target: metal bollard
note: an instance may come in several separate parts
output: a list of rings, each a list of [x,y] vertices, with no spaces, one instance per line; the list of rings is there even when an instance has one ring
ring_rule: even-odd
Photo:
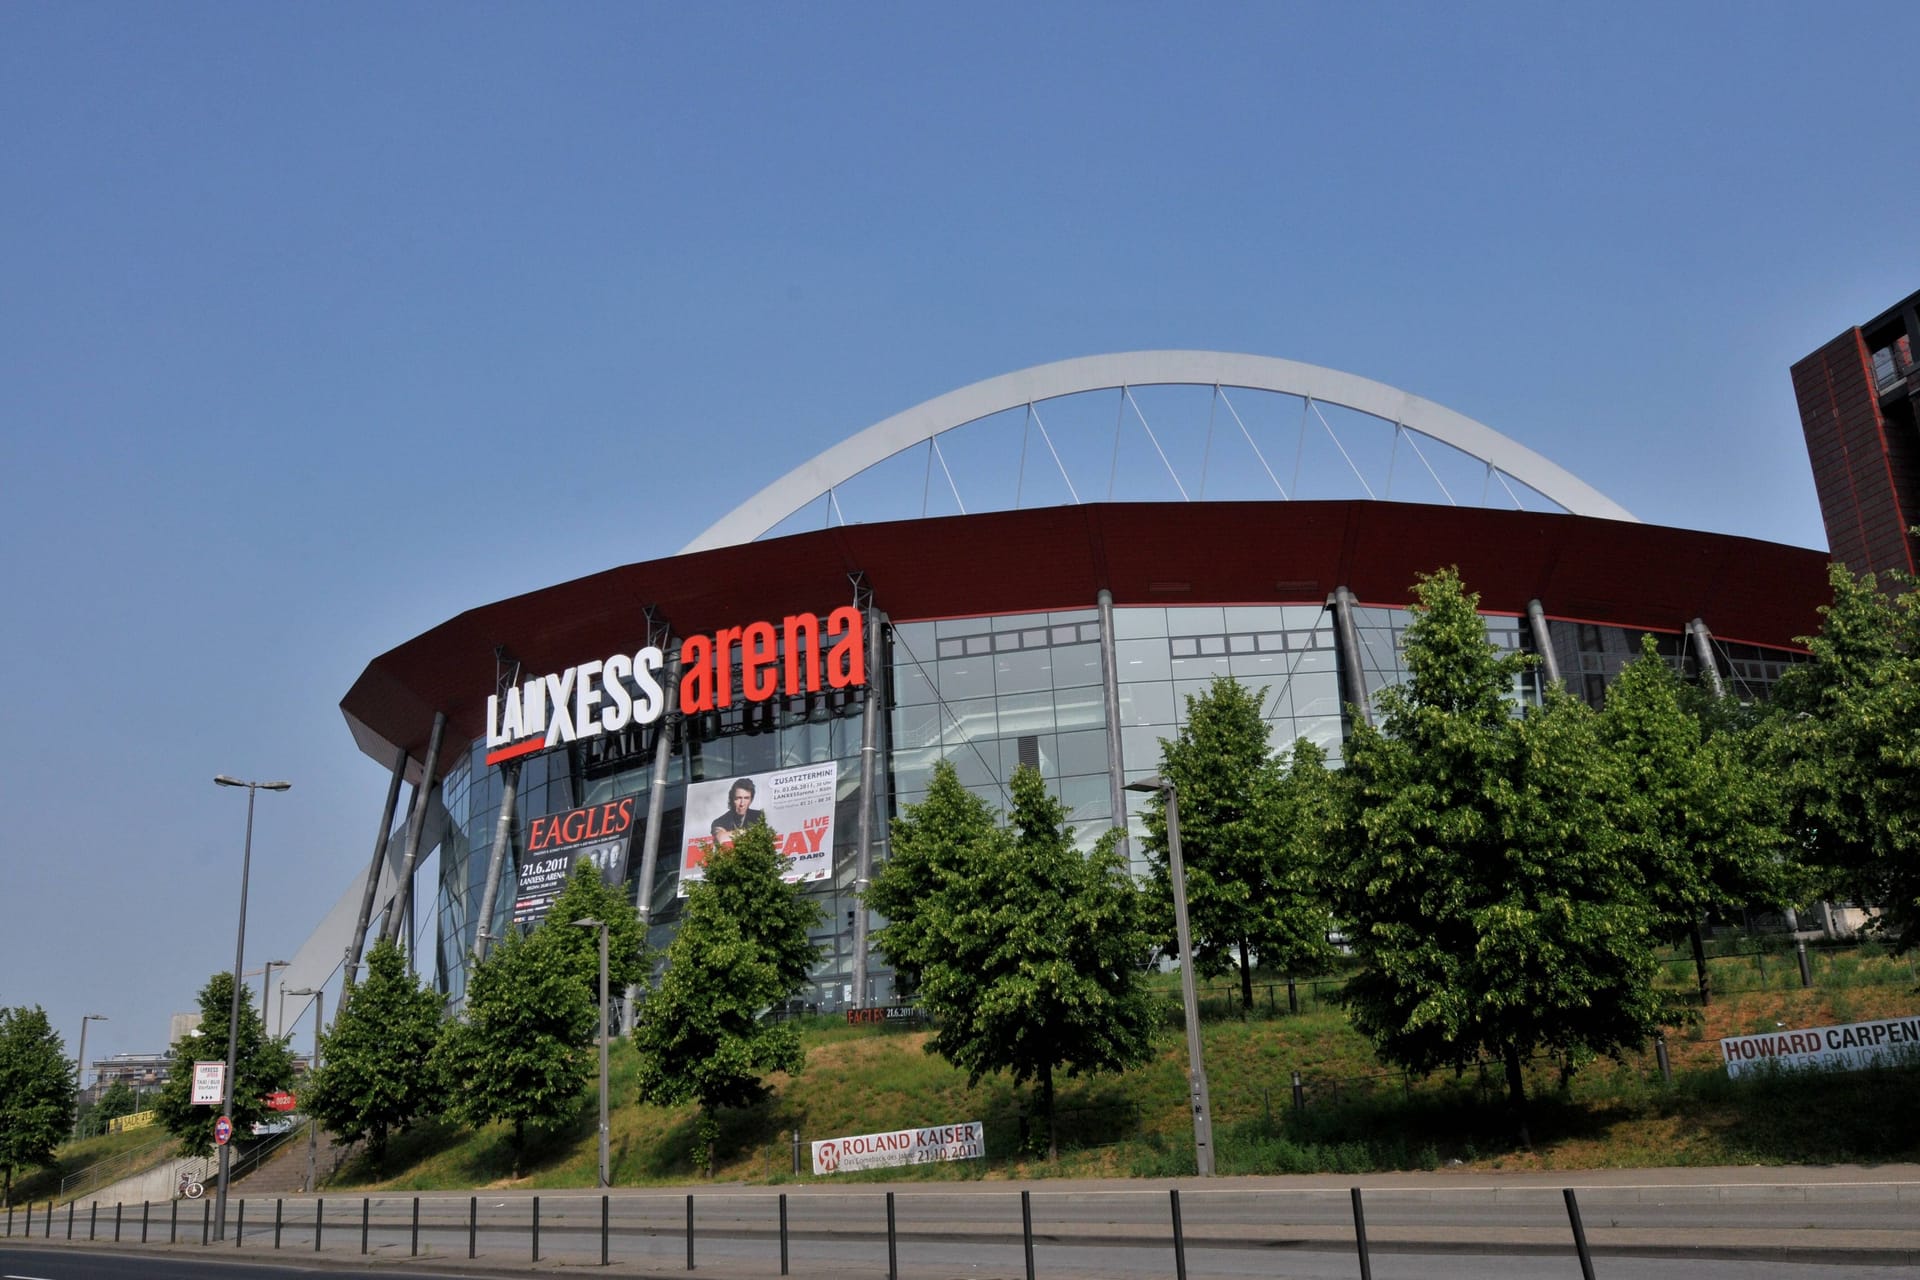
[[[1300,1072],[1296,1070],[1291,1075],[1292,1100],[1293,1106],[1296,1111],[1304,1109],[1305,1101],[1303,1081]]]
[[[237,1201],[236,1212],[235,1237],[235,1247],[239,1248],[244,1238],[244,1218],[245,1200],[243,1198]]]
[[[1035,1280],[1035,1265],[1030,1192],[1023,1189],[1021,1196],[1022,1222],[1026,1280]]]
[[[1796,954],[1802,988],[1811,988],[1812,982],[1809,958],[1805,941],[1796,939]]]
[[[1671,1084],[1672,1076],[1668,1047],[1664,1033],[1658,1033],[1655,1040],[1655,1048],[1657,1063],[1663,1082]]]
[[[284,1199],[276,1198],[275,1203],[274,1226],[274,1239],[273,1247],[276,1252],[281,1248],[282,1238]]]
[[[141,1218],[141,1234],[140,1241],[143,1245],[148,1242],[149,1219],[149,1202],[143,1200]]]
[[[1369,1249],[1365,1227],[1361,1188],[1356,1186],[1351,1189],[1351,1196],[1361,1280],[1372,1280]]]
[[[886,1194],[887,1235],[889,1268],[887,1280],[898,1280],[896,1219],[895,1212],[895,1193],[889,1190]]]
[[[177,1243],[179,1201],[176,1199],[171,1202],[169,1244]]]
[[[420,1210],[420,1199],[417,1195],[412,1202],[410,1245],[410,1256],[418,1257]]]
[[[1581,1268],[1583,1280],[1595,1280],[1594,1270],[1578,1207],[1574,1189],[1566,1188],[1563,1192]]]
[[[211,1218],[212,1200],[203,1196],[203,1222],[202,1245],[205,1246],[209,1244],[211,1237]]]
[[[797,1129],[791,1132],[791,1143],[792,1173],[797,1176],[802,1173],[801,1154],[801,1137]]]
[[[315,1202],[316,1208],[314,1248],[316,1252],[321,1251],[324,1203],[324,1198],[317,1197]]]
[[[69,1241],[73,1239],[75,1225],[75,1221],[76,1202],[69,1201],[69,1212],[67,1217],[66,1238]]]
[[[96,1237],[98,1212],[98,1201],[93,1201],[90,1206],[89,1227],[88,1239],[92,1242]]]
[[[115,1208],[114,1231],[114,1239],[117,1244],[121,1238],[122,1220],[122,1205],[116,1201]]]
[[[692,1193],[688,1193],[686,1197],[686,1269],[690,1271],[695,1269],[694,1223],[694,1198]]]
[[[1296,982],[1293,976],[1289,975],[1287,982],[1289,1013],[1293,1015],[1298,1015],[1300,1011]]]
[[[785,1277],[789,1272],[788,1206],[786,1193],[780,1193],[778,1198],[779,1218],[780,1274]]]
[[[1183,1228],[1178,1188],[1170,1188],[1170,1201],[1177,1280],[1187,1280],[1187,1272]]]
[[[365,1256],[369,1251],[370,1199],[363,1197],[361,1228],[360,1251]]]
[[[469,1207],[469,1259],[476,1258],[477,1240],[477,1196],[471,1196]]]
[[[540,1199],[535,1195],[532,1199],[532,1260],[536,1263],[539,1259]]]
[[[601,1263],[603,1267],[609,1265],[609,1239],[610,1197],[604,1193],[601,1198]]]

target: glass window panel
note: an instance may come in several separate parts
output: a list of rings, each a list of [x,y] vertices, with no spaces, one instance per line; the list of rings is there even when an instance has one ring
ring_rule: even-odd
[[[1221,634],[1226,630],[1223,609],[1219,607],[1192,607],[1188,608],[1172,608],[1168,610],[1168,635],[1198,635]]]
[[[1104,773],[1107,766],[1107,736],[1104,729],[1063,734],[1058,737],[1059,773],[1063,776]]]
[[[1244,633],[1279,629],[1284,625],[1282,621],[1284,611],[1278,606],[1234,606],[1223,609],[1224,630],[1230,633]]]
[[[1052,689],[1052,659],[1050,649],[1039,648],[997,654],[995,658],[995,688],[1000,693],[1024,693]],[[1017,635],[1008,634],[997,639],[1018,639]]]
[[[1172,673],[1166,639],[1130,639],[1117,641],[1115,648],[1119,682],[1123,685],[1132,681],[1168,679]]]
[[[765,772],[778,767],[779,762],[777,736],[770,734],[741,735],[733,740],[733,760],[734,772],[742,774]]]
[[[992,620],[983,616],[973,618],[947,619],[936,622],[937,634],[943,637],[981,634],[990,630]]]
[[[1167,634],[1166,610],[1158,608],[1125,608],[1113,610],[1113,627],[1116,640],[1122,640],[1155,637],[1163,637]]]
[[[1000,615],[991,619],[992,629],[997,632],[1018,631],[1045,623],[1048,615],[1042,614]]]
[[[1022,630],[1021,635],[1021,640],[1023,647],[1040,647],[1049,644],[1049,632],[1044,628]]]
[[[941,736],[941,726],[944,715],[937,706],[924,705],[920,706],[897,708],[892,712],[890,729],[891,743],[894,752],[938,744]]]
[[[1286,679],[1290,665],[1285,654],[1278,653],[1235,654],[1229,658],[1229,674],[1256,690],[1262,683],[1277,684]]]
[[[964,746],[950,752],[948,758],[954,766],[957,777],[962,786],[976,791],[996,804],[1001,804],[1001,792],[993,772],[993,767],[982,753],[971,746]]]
[[[932,664],[925,666],[897,663],[891,671],[892,691],[895,703],[901,706],[918,705],[936,701],[939,696],[932,677],[936,667]]]
[[[1080,644],[1053,649],[1053,684],[1056,689],[1098,684],[1102,681],[1101,647],[1097,644]]]
[[[1275,682],[1269,689],[1267,699],[1262,712],[1263,718],[1270,719],[1290,717],[1293,713],[1291,689],[1291,681]]]
[[[1296,717],[1326,716],[1338,720],[1341,709],[1337,677],[1330,673],[1305,675],[1296,673],[1290,688]]]
[[[1054,698],[1049,692],[1036,693],[1004,694],[997,699],[1000,733],[1010,737],[1024,734],[1051,733],[1055,727]]]
[[[1323,606],[1288,605],[1281,608],[1282,625],[1288,629],[1313,629],[1331,625],[1331,618],[1328,610]]]
[[[993,647],[996,652],[1004,652],[1018,649],[1022,647],[1021,633],[1015,632],[1003,632],[996,634],[992,637]]]
[[[943,729],[944,740],[950,745],[960,741],[976,741],[998,736],[996,705],[992,698],[947,703],[947,710],[949,714]]]
[[[1196,638],[1186,637],[1177,637],[1170,640],[1169,645],[1169,651],[1174,659],[1190,658],[1196,656],[1199,652],[1199,643]]]
[[[1252,653],[1257,649],[1257,637],[1253,634],[1236,634],[1227,638],[1229,653],[1235,654]]]
[[[1107,776],[1067,778],[1060,783],[1061,799],[1068,809],[1068,821],[1076,825],[1098,823],[1103,830],[1109,822],[1111,814],[1111,791]]]
[[[1289,654],[1289,666],[1296,678],[1304,674],[1323,673],[1331,676],[1337,674],[1337,661],[1335,653],[1331,648],[1325,648]]]
[[[893,624],[890,629],[892,641],[895,646],[908,648],[924,656],[932,653],[935,645],[936,629],[933,623],[920,622]]]
[[[1162,757],[1160,738],[1173,736],[1172,727],[1130,727],[1122,729],[1122,751],[1124,766],[1130,778],[1137,771],[1152,773],[1159,769]]]
[[[1199,651],[1202,655],[1223,655],[1227,652],[1225,636],[1206,636],[1198,639]]]
[[[1286,649],[1286,638],[1284,632],[1263,632],[1258,637],[1258,650],[1263,651],[1280,651]]]
[[[964,638],[965,652],[970,655],[981,655],[991,652],[992,637],[988,635],[973,635]]]
[[[1054,624],[1064,624],[1092,622],[1098,624],[1098,609],[1085,609],[1049,612],[1046,616],[1047,621]]]
[[[964,651],[963,641],[957,637],[937,640],[936,653],[938,657],[945,658],[962,656]]]
[[[1176,713],[1176,723],[1184,725],[1186,721],[1188,699],[1204,696],[1212,686],[1212,679],[1176,679],[1173,684]]]
[[[1154,725],[1170,725],[1174,723],[1175,713],[1172,685],[1164,681],[1122,684],[1119,689],[1120,721],[1123,726]]]
[[[1095,685],[1054,693],[1055,718],[1059,729],[1063,731],[1082,728],[1104,728],[1106,724],[1103,687]]]
[[[1055,644],[1072,644],[1078,639],[1078,628],[1073,625],[1053,626],[1050,631],[1051,642]]]
[[[1223,654],[1216,656],[1204,656],[1188,658],[1174,658],[1170,665],[1170,673],[1176,680],[1208,678],[1229,675],[1228,660]]]
[[[962,659],[943,660],[938,664],[937,677],[940,693],[948,702],[990,696],[994,690],[992,657],[976,656]]]

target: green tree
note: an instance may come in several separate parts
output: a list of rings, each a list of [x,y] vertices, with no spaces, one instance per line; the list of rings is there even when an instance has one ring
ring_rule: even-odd
[[[407,971],[405,953],[394,939],[378,940],[367,958],[367,976],[353,987],[331,1030],[321,1037],[321,1067],[310,1074],[302,1089],[302,1105],[333,1133],[351,1143],[366,1139],[368,1155],[376,1169],[382,1163],[390,1134],[436,1112],[446,1091],[423,1064],[428,1062],[441,1034],[442,999]]]
[[[1707,733],[1707,727],[1689,709],[1685,686],[1646,635],[1640,657],[1626,666],[1608,691],[1598,730],[1623,777],[1612,819],[1640,870],[1662,936],[1690,935],[1703,1003],[1710,991],[1700,926],[1701,916],[1714,909],[1782,899],[1777,790],[1752,763],[1739,732]]]
[[[1523,1060],[1539,1047],[1568,1054],[1618,1053],[1641,1043],[1662,1021],[1650,935],[1655,919],[1633,860],[1611,820],[1621,780],[1597,737],[1591,710],[1556,690],[1539,709],[1522,714],[1511,699],[1528,657],[1498,653],[1454,570],[1421,578],[1406,639],[1407,682],[1382,693],[1380,726],[1356,726],[1341,779],[1350,818],[1341,827],[1344,864],[1336,898],[1361,968],[1346,990],[1352,1019],[1384,1058],[1422,1073],[1487,1055],[1502,1061],[1519,1138],[1528,1145]]]
[[[573,920],[599,919],[608,925],[608,987],[611,999],[630,986],[641,983],[649,976],[649,958],[644,929],[625,886],[610,886],[590,861],[582,860],[550,906],[546,920],[556,925],[554,943],[570,957],[597,1010],[599,980],[598,931],[570,927]]]
[[[1318,973],[1332,958],[1326,934],[1331,921],[1318,883],[1322,810],[1315,807],[1313,765],[1296,757],[1298,775],[1291,775],[1269,749],[1269,727],[1261,714],[1267,690],[1252,691],[1229,677],[1219,677],[1202,696],[1188,696],[1186,722],[1175,737],[1162,743],[1161,776],[1176,788],[1196,973],[1213,978],[1238,964],[1244,1010],[1252,1009],[1254,961],[1291,973]],[[1160,904],[1160,931],[1168,952],[1174,949],[1164,798],[1156,793],[1144,812],[1152,883]]]
[[[804,1067],[804,1049],[793,1025],[760,1021],[762,1011],[788,1000],[801,989],[819,955],[807,932],[821,919],[819,909],[781,876],[785,865],[771,828],[762,823],[740,831],[731,845],[710,852],[704,880],[691,886],[682,923],[668,950],[663,982],[643,1003],[632,1037],[639,1054],[639,1098],[664,1107],[695,1100],[699,1108],[695,1164],[704,1171],[712,1171],[719,1107],[750,1105],[767,1095],[764,1077],[778,1070],[796,1074]]]
[[[233,986],[232,973],[215,972],[198,994],[201,1025],[172,1046],[173,1069],[161,1089],[154,1108],[158,1122],[179,1140],[182,1154],[204,1156],[214,1153],[214,1126],[221,1109],[215,1105],[195,1105],[190,1102],[194,1061],[225,1061]],[[264,1101],[266,1094],[287,1088],[292,1083],[292,1057],[284,1039],[269,1039],[244,990],[239,1005],[236,1045],[236,1067],[230,1113],[235,1131],[243,1134],[273,1114]]]
[[[63,1041],[52,1029],[43,1010],[39,1006],[0,1008],[0,1204],[11,1206],[11,1182],[15,1170],[47,1163],[73,1123],[76,1088],[74,1065],[65,1057]]]
[[[1791,670],[1779,684],[1767,731],[1769,754],[1789,803],[1791,835],[1823,875],[1827,889],[1882,908],[1877,924],[1902,951],[1920,944],[1920,595],[1905,576],[1895,576],[1896,596],[1882,592],[1873,574],[1856,578],[1836,564],[1830,571],[1834,602],[1823,609],[1820,633],[1806,639],[1812,660]]]
[[[867,894],[867,903],[890,921],[875,938],[895,970],[915,975],[921,1000],[939,1028],[926,1048],[969,1072],[970,1083],[1005,1069],[1017,1084],[1035,1081],[1050,1159],[1058,1159],[1054,1101],[1056,1068],[1074,1075],[1126,1069],[1148,1058],[1155,1007],[1143,984],[1151,949],[1147,902],[1118,852],[1117,832],[1108,834],[1089,857],[1076,849],[1063,806],[1051,796],[1039,771],[1023,766],[1012,777],[1014,805],[1008,830],[997,829],[985,804],[962,788],[950,763],[939,764],[924,803],[910,808],[894,825],[891,857]]]
[[[89,1107],[83,1108],[80,1123],[81,1132],[88,1136],[96,1136],[107,1131],[111,1121],[132,1113],[138,1108],[134,1090],[124,1080],[117,1080],[101,1093],[99,1101]]]
[[[527,1127],[550,1129],[577,1116],[592,1072],[588,1049],[597,1033],[597,1013],[560,931],[579,932],[551,918],[528,935],[513,929],[470,974],[463,1020],[445,1022],[434,1056],[452,1115],[473,1127],[500,1120],[510,1124],[514,1172],[517,1176],[525,1159]]]

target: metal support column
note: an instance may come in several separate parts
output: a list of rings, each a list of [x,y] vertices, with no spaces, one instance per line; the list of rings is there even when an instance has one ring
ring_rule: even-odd
[[[1551,641],[1550,631],[1541,601],[1537,598],[1527,601],[1527,616],[1535,648],[1541,658],[1550,686],[1563,686],[1563,679]]]
[[[345,953],[343,983],[343,1001],[354,985],[375,901],[401,785],[409,756],[403,746],[397,752],[384,805],[355,928]]]
[[[646,824],[642,842],[642,855],[637,887],[636,909],[643,932],[649,927],[653,887],[656,871],[675,734],[680,718],[678,707],[680,676],[680,660],[676,649],[668,646],[663,690],[665,705],[657,728]]]
[[[1096,597],[1099,619],[1105,718],[1107,733],[1107,768],[1110,790],[1111,824],[1119,833],[1119,851],[1123,860],[1130,862],[1130,846],[1124,784],[1125,767],[1122,748],[1113,601],[1111,591],[1102,587]]]
[[[446,718],[444,712],[435,711],[428,749],[422,763],[421,778],[415,790],[404,857],[399,873],[395,901],[389,911],[382,937],[388,940],[397,940],[407,914],[420,843],[423,835]],[[413,962],[411,938],[407,938],[410,969]]]
[[[857,597],[864,597],[867,647],[867,682],[864,706],[860,785],[861,802],[854,886],[855,899],[853,945],[853,1008],[864,1009],[868,1004],[868,909],[864,898],[871,882],[874,813],[876,809],[880,720],[887,714],[884,677],[881,665],[884,616],[872,607],[872,592],[861,578],[856,581]]]
[[[1341,584],[1328,598],[1327,605],[1335,614],[1337,648],[1343,701],[1353,707],[1361,722],[1370,726],[1373,722],[1367,693],[1356,624],[1352,615],[1357,603],[1349,588]]]
[[[1696,618],[1687,625],[1687,630],[1692,640],[1696,658],[1713,694],[1717,698],[1725,696],[1725,688],[1711,648],[1711,634],[1702,619]]]
[[[491,928],[505,861],[511,846],[511,836],[516,817],[517,786],[522,762],[516,759],[503,764],[501,804],[490,854],[488,869],[478,913],[474,949],[475,963],[484,961],[494,938]]]

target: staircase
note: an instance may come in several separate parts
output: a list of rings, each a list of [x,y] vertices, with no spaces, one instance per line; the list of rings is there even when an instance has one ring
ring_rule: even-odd
[[[261,1158],[235,1173],[234,1194],[252,1198],[273,1197],[302,1194],[314,1190],[307,1185],[309,1164],[309,1129],[304,1126],[289,1134],[272,1149],[261,1153]],[[317,1135],[313,1163],[318,1182],[323,1185],[349,1153],[348,1145],[336,1143],[332,1135],[321,1129]]]

